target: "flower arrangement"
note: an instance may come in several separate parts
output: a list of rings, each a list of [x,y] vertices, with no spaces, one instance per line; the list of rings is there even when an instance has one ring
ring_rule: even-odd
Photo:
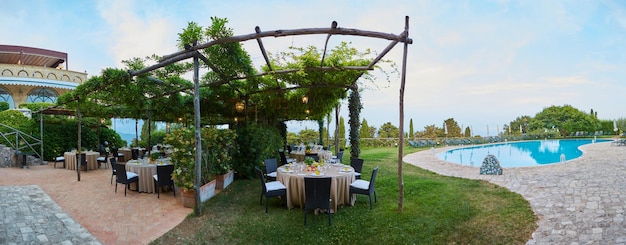
[[[160,156],[160,152],[153,152],[151,153],[150,154],[150,161],[153,162],[157,160]]]
[[[306,171],[317,171],[318,169],[318,163],[314,161],[315,160],[311,157],[305,157],[304,161],[307,166],[306,169]]]

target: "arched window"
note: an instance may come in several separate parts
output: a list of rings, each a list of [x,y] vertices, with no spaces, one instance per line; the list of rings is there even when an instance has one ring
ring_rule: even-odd
[[[31,91],[28,96],[26,100],[27,103],[32,102],[43,102],[56,103],[58,96],[58,94],[54,91],[50,89],[44,88],[39,88]]]
[[[15,108],[14,101],[12,96],[8,91],[1,87],[0,88],[0,102],[6,102],[9,104],[9,108],[12,109],[14,109]]]

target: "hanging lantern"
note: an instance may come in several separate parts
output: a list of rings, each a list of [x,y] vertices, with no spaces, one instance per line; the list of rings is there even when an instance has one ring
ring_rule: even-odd
[[[239,101],[235,103],[235,108],[238,113],[244,112],[243,111],[245,108],[245,106],[243,102],[241,101]]]
[[[308,98],[306,95],[302,97],[302,102],[303,104],[307,104],[308,102]]]

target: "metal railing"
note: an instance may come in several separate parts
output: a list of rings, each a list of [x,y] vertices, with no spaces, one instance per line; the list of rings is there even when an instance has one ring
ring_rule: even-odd
[[[31,152],[40,159],[43,159],[42,152],[38,152],[42,150],[42,140],[34,137],[29,134],[23,132],[19,130],[4,124],[0,123],[0,136],[7,145],[9,147],[13,149],[17,152]],[[40,150],[36,150],[35,146],[39,146]]]

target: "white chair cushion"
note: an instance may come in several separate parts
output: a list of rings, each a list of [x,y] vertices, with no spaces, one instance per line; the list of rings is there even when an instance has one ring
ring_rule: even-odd
[[[154,176],[153,174],[153,179],[157,181],[158,181],[158,176],[156,173]]]
[[[127,174],[127,178],[130,179],[138,176],[139,175],[133,172],[126,172]]]
[[[281,182],[277,181],[273,181],[271,182],[265,183],[267,191],[273,191],[282,189],[286,189],[286,188]]]
[[[294,158],[286,158],[287,163],[297,162],[296,161],[296,159]]]
[[[268,173],[267,176],[270,177],[277,177],[277,173],[275,172],[270,172],[272,173]]]
[[[357,180],[351,184],[349,185],[352,187],[359,188],[357,189],[367,190],[369,187],[369,181],[366,181],[364,180],[359,179]]]
[[[62,157],[57,157],[56,156],[55,161],[64,161],[65,159],[65,158],[61,156]]]
[[[361,173],[355,172],[355,176],[361,176]]]
[[[99,157],[98,156],[97,161],[105,161],[105,157]]]

